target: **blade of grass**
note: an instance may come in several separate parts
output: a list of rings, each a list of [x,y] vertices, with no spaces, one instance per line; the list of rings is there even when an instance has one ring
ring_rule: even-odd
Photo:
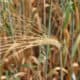
[[[72,2],[68,2],[64,15],[65,18],[63,24],[62,31],[64,31],[68,25],[70,20],[72,8]]]
[[[77,49],[80,42],[80,36],[79,34],[72,48],[72,59],[74,59],[74,57],[76,54]]]

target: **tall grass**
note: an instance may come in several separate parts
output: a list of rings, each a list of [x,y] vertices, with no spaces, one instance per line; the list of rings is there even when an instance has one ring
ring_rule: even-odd
[[[3,80],[4,77],[7,80],[14,80],[14,78],[17,80],[23,80],[23,78],[27,78],[24,80],[47,80],[47,79],[51,80],[55,77],[52,76],[57,74],[57,70],[55,70],[55,68],[60,67],[58,68],[60,71],[60,79],[63,80],[64,80],[64,71],[71,79],[72,71],[73,73],[72,66],[73,68],[72,64],[75,62],[78,63],[80,56],[79,48],[80,48],[79,44],[80,44],[80,20],[80,15],[79,4],[80,2],[77,2],[77,0],[70,0],[66,1],[66,0],[63,2],[63,0],[58,1],[48,0],[37,0],[39,1],[33,0],[22,0],[24,1],[14,0],[10,2],[9,0],[7,0],[7,2],[6,3],[5,0],[4,0],[0,2],[1,6],[0,15],[0,57],[0,79]],[[68,68],[66,72],[64,69],[66,67]],[[13,67],[10,65],[14,65]],[[24,66],[24,67],[22,66],[23,64]],[[35,56],[38,55],[37,57]]]

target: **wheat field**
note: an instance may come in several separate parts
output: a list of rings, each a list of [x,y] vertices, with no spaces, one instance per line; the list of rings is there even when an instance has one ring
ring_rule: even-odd
[[[80,80],[80,34],[80,0],[0,0],[0,80]]]

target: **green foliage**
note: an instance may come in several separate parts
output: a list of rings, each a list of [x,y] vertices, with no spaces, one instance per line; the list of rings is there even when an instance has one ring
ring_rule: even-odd
[[[72,6],[73,2],[69,1],[67,4],[66,9],[65,7],[64,18],[65,18],[63,24],[62,30],[64,31],[65,27],[66,28],[69,21],[70,15],[72,14],[73,8],[73,4]]]
[[[80,34],[79,34],[72,48],[72,57],[73,61],[75,56],[76,56],[76,52],[80,43]]]

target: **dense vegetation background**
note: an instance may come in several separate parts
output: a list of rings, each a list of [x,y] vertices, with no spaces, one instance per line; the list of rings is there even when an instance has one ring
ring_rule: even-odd
[[[80,0],[0,0],[0,80],[72,80],[73,74],[74,73],[76,77],[77,78],[73,80],[80,80],[80,79],[78,79],[80,75],[80,32]]]

